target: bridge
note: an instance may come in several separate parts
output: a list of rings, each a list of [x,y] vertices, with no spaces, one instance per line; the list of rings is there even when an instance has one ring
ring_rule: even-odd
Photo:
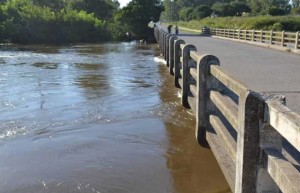
[[[205,147],[210,147],[217,160],[232,191],[236,193],[265,192],[276,192],[293,193],[300,192],[300,118],[299,114],[300,110],[300,73],[299,55],[257,46],[251,46],[225,39],[219,39],[208,36],[203,36],[184,34],[177,36],[167,33],[159,26],[154,29],[155,36],[158,42],[162,55],[170,72],[174,77],[174,85],[181,90],[181,103],[187,108],[191,108],[196,118],[195,134],[199,144]]]

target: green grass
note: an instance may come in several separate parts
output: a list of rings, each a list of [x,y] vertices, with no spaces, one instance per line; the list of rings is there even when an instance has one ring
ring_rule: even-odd
[[[256,17],[223,17],[211,18],[207,18],[200,20],[194,20],[187,22],[180,21],[175,23],[182,27],[199,30],[205,26],[213,28],[220,28],[241,29],[247,29],[266,30],[270,30],[272,29],[278,31],[284,30],[287,31],[300,31],[300,16],[275,16],[277,17],[271,16],[258,16]]]

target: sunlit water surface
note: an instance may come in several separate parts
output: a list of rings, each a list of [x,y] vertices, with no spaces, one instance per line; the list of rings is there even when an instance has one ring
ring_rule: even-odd
[[[45,46],[2,46],[0,56],[0,193],[78,193],[133,193],[204,193],[228,192],[229,188],[210,150],[200,148],[196,143],[194,136],[194,119],[190,112],[181,107],[177,95],[178,91],[173,85],[173,78],[169,75],[166,67],[154,62],[154,56],[159,54],[155,45],[140,45],[132,43],[66,46],[65,47]]]

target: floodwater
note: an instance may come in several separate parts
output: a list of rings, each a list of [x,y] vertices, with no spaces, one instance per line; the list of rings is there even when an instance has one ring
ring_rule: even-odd
[[[229,188],[210,150],[198,147],[194,135],[195,121],[190,111],[183,108],[180,104],[177,95],[178,90],[173,86],[173,80],[165,66],[154,62],[154,56],[159,54],[156,45],[140,45],[132,43],[114,43],[101,45],[53,46],[1,46],[0,55],[0,193],[145,193],[222,193],[229,192]]]

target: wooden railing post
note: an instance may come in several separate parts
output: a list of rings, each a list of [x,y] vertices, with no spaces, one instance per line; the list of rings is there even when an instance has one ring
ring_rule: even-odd
[[[241,31],[239,28],[238,35],[238,39],[240,39]]]
[[[159,37],[160,41],[160,49],[163,56],[163,32],[164,31],[160,30],[160,39]]]
[[[235,193],[252,193],[256,192],[256,187],[257,167],[259,163],[259,149],[260,151],[259,142],[259,131],[260,123],[263,117],[263,102],[255,92],[249,91],[244,91],[239,98],[239,126],[237,140],[237,149],[236,170]]]
[[[261,30],[260,39],[261,44],[263,41],[263,30]]]
[[[295,37],[295,49],[298,49],[299,43],[299,31],[297,31]]]
[[[270,33],[270,44],[273,44],[273,30],[271,30]]]
[[[190,55],[190,51],[197,51],[196,47],[193,45],[188,44],[183,47],[182,52],[183,63],[182,64],[182,93],[181,102],[184,107],[189,108],[188,97],[190,93],[190,86],[189,81],[190,71],[190,59],[191,61]]]
[[[165,55],[165,43],[164,45],[165,39],[165,32],[162,31],[162,43],[161,41],[162,47],[161,46],[162,53],[163,58]]]
[[[245,33],[245,40],[248,40],[248,30],[246,28]]]
[[[235,29],[233,29],[233,39],[235,39]]]
[[[284,47],[285,45],[285,31],[282,31],[281,40],[281,46]]]
[[[169,49],[170,51],[170,42],[169,44],[170,40],[170,37],[174,35],[170,34],[167,34],[166,37],[166,54],[165,61],[166,59],[166,64],[169,68],[170,61],[169,59],[170,59],[169,55],[170,53]]]
[[[158,35],[158,42],[160,50],[161,50],[161,33],[160,29],[157,30],[158,32],[157,31]]]
[[[175,39],[174,46],[174,73],[175,85],[178,89],[179,87],[180,89],[179,78],[181,78],[180,69],[181,69],[181,65],[180,58],[182,53],[180,47],[181,44],[185,44],[185,41],[181,39],[177,39],[176,41]]]
[[[208,144],[206,140],[206,131],[208,127],[209,123],[208,105],[209,97],[209,92],[211,85],[209,85],[210,67],[212,65],[220,65],[219,59],[216,57],[212,55],[203,55],[197,62],[197,89],[196,108],[196,131],[195,129],[196,138],[199,144],[204,147],[208,147]]]
[[[163,50],[164,48],[163,54],[165,61],[167,59],[166,56],[166,38],[167,34],[165,31],[163,34],[164,39],[163,44]]]
[[[173,71],[174,65],[174,44],[176,39],[179,39],[174,35],[173,34],[170,38],[169,43],[169,71],[171,75],[174,75],[174,69]]]
[[[170,34],[166,33],[165,32],[164,41],[164,58],[166,62],[167,60],[167,44],[168,46],[167,42],[168,42],[167,36]]]
[[[252,33],[252,43],[254,41],[255,31],[253,28]]]

